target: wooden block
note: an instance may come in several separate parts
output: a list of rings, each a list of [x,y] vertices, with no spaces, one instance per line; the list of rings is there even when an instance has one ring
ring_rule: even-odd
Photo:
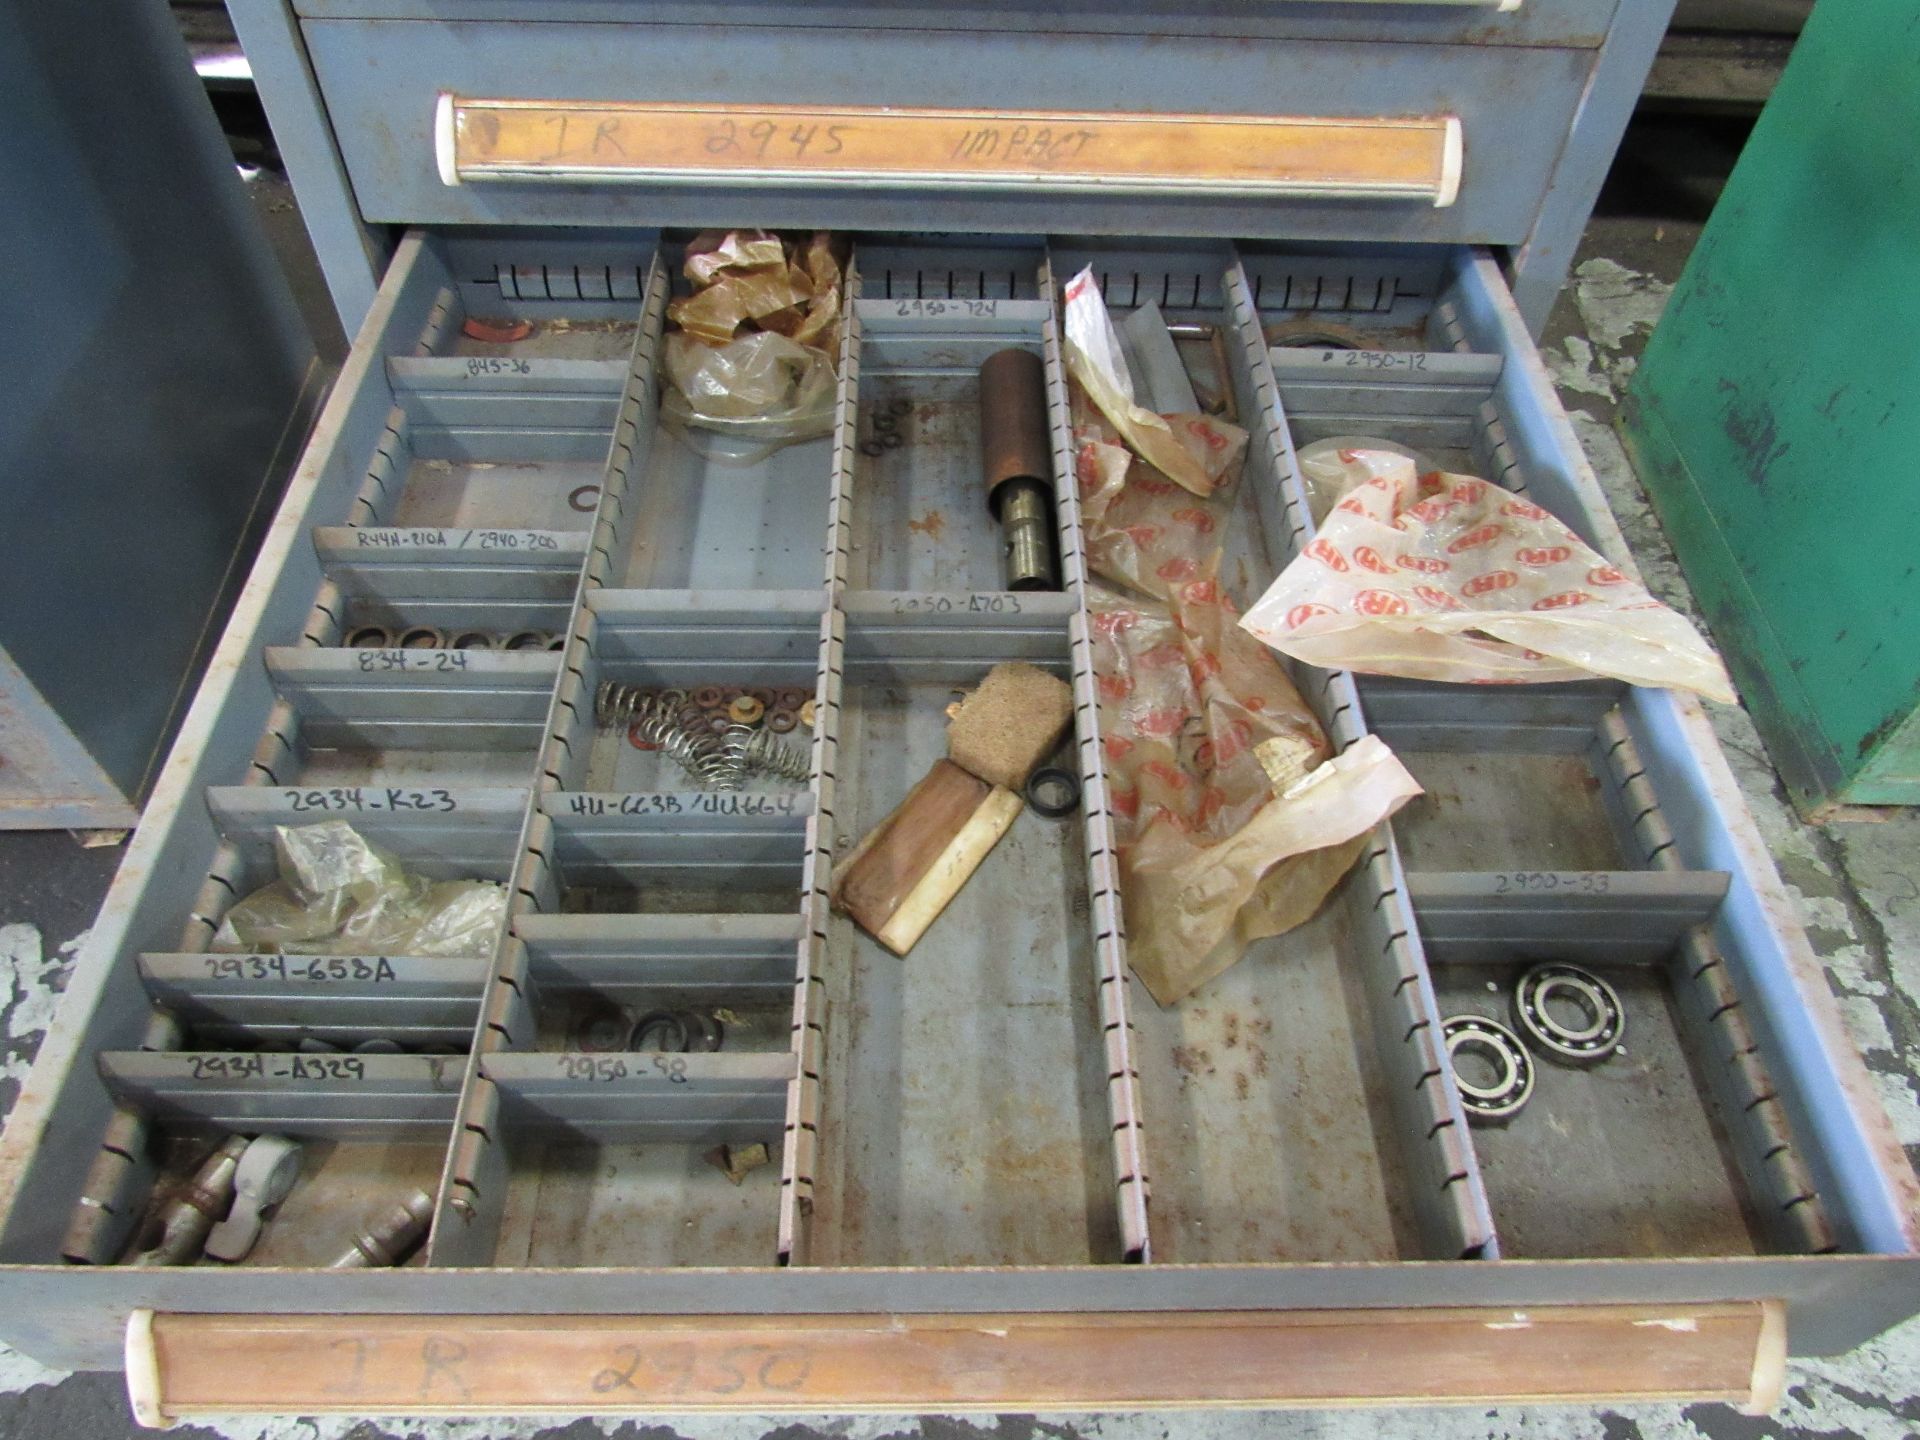
[[[136,1418],[150,1427],[205,1414],[598,1414],[705,1411],[798,1412],[1110,1409],[1142,1407],[1719,1400],[1759,1414],[1777,1403],[1783,1378],[1785,1315],[1778,1301],[1625,1305],[1208,1312],[1025,1314],[567,1315],[177,1314],[134,1311],[126,1335],[126,1370]]]
[[[897,808],[858,844],[854,851],[837,867],[830,897],[834,906],[877,937],[904,900],[948,848],[990,793],[991,786],[943,758],[916,784]]]
[[[984,799],[897,908],[875,938],[895,953],[904,957],[964,885],[1019,815],[1024,803],[1019,795],[996,785]]]

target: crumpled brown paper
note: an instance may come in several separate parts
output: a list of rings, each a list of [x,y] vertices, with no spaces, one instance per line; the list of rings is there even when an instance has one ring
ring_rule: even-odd
[[[1092,587],[1089,598],[1103,751],[1115,821],[1130,963],[1156,1001],[1174,1004],[1238,961],[1250,942],[1294,928],[1311,917],[1358,857],[1367,833],[1420,789],[1385,745],[1370,736],[1334,757],[1324,731],[1278,661],[1240,628],[1238,611],[1218,579],[1224,534],[1235,518],[1229,498],[1246,453],[1247,432],[1219,419],[1196,415],[1160,417],[1156,434],[1182,451],[1182,467],[1202,488],[1181,488],[1133,451],[1077,376],[1071,392],[1076,472],[1090,568],[1117,588]],[[1100,364],[1121,367],[1107,393],[1130,393],[1117,347]]]

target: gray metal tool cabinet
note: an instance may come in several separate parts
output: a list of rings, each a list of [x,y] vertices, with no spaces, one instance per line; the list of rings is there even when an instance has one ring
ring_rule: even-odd
[[[1312,535],[1294,447],[1336,432],[1384,434],[1525,493],[1630,567],[1496,255],[1583,211],[1594,185],[1567,167],[1605,70],[1658,32],[1658,5],[1158,4],[1070,33],[988,28],[1011,10],[902,7],[725,7],[726,17],[630,0],[485,0],[315,0],[298,16],[256,0],[235,6],[280,121],[295,68],[320,101],[355,205],[314,223],[408,224],[0,1148],[0,1336],[49,1362],[127,1369],[139,1413],[922,1408],[1698,1396],[1766,1406],[1784,1354],[1841,1351],[1917,1309],[1913,1180],[1698,704],[1613,683],[1460,689],[1302,670],[1297,680],[1339,747],[1381,734],[1428,792],[1380,831],[1324,912],[1168,1010],[1130,980],[1094,689],[1060,343],[1058,282],[1091,264],[1116,315],[1145,303],[1219,328],[1238,412],[1253,434],[1224,573],[1245,604]],[[563,146],[519,175],[488,173],[510,128],[461,132],[474,97],[571,99],[825,102],[798,78],[977,111],[1153,105],[1177,128],[1226,111],[1406,115],[1441,171],[1424,194],[1372,192],[1365,167],[1323,184],[1114,175],[1105,187],[949,176],[923,187],[792,174],[562,175]],[[707,463],[660,424],[656,376],[685,225],[735,220],[840,226],[855,239],[833,433],[733,468]],[[833,867],[942,751],[949,694],[1015,657],[1071,678],[1083,806],[1064,822],[1027,814],[904,963],[827,906]],[[272,827],[341,815],[427,873],[507,881],[510,930],[487,961],[388,957],[386,969],[237,962],[207,952],[225,908],[270,873]],[[1469,1129],[1438,1033],[1444,1014],[1500,1011],[1499,979],[1535,955],[1606,966],[1630,1008],[1630,1061],[1541,1075],[1534,1105],[1506,1129]],[[701,793],[593,717],[606,682],[799,686],[816,700],[808,784]],[[112,1264],[155,1179],[197,1140],[238,1130],[303,1139],[303,1178],[246,1265],[151,1268]],[[1046,364],[1064,590],[1005,594],[976,474],[979,360],[1024,345]],[[726,1004],[728,1045],[668,1062],[569,1051],[582,1004]],[[396,1271],[322,1269],[361,1226],[415,1186],[436,1197],[424,1260]],[[558,631],[560,650],[466,655],[343,646],[364,622]],[[1266,326],[1309,317],[1364,330],[1364,351],[1270,350]],[[402,1041],[405,1054],[309,1058],[257,1048],[305,1036]],[[778,1157],[737,1185],[699,1157],[714,1143],[758,1141]],[[860,417],[906,400],[901,446],[864,454]],[[469,339],[468,317],[532,322],[519,342]]]

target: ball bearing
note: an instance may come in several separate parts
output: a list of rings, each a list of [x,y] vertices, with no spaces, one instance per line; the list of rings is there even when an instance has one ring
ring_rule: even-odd
[[[1597,974],[1565,962],[1536,965],[1523,974],[1514,988],[1513,1009],[1519,1033],[1546,1058],[1565,1065],[1585,1066],[1599,1063],[1618,1050],[1624,1031],[1624,1010],[1617,991]],[[1570,1003],[1581,1012],[1581,1021],[1572,1025],[1555,1015],[1551,1007],[1554,1000]]]
[[[1532,1096],[1535,1078],[1532,1060],[1513,1031],[1499,1022],[1478,1015],[1462,1014],[1443,1020],[1442,1033],[1464,1109],[1471,1123],[1502,1124],[1519,1114]],[[1462,1072],[1461,1057],[1463,1052],[1490,1062],[1494,1073],[1491,1083],[1483,1083]]]

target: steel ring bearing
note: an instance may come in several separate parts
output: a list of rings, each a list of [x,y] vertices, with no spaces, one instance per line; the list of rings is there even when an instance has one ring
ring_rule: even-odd
[[[1513,994],[1513,1010],[1520,1033],[1548,1059],[1567,1065],[1584,1066],[1598,1063],[1617,1051],[1624,1033],[1625,1013],[1618,994],[1610,984],[1592,972],[1570,964],[1551,963],[1534,966],[1520,977]],[[1586,1015],[1585,1023],[1574,1027],[1554,1017],[1548,1003],[1557,996],[1571,1001]]]
[[[1470,1122],[1498,1124],[1511,1120],[1528,1103],[1534,1088],[1534,1065],[1516,1034],[1503,1024],[1478,1015],[1462,1014],[1443,1020],[1442,1032],[1457,1087]],[[1490,1059],[1496,1072],[1492,1085],[1478,1085],[1462,1074],[1458,1054],[1464,1048]]]

